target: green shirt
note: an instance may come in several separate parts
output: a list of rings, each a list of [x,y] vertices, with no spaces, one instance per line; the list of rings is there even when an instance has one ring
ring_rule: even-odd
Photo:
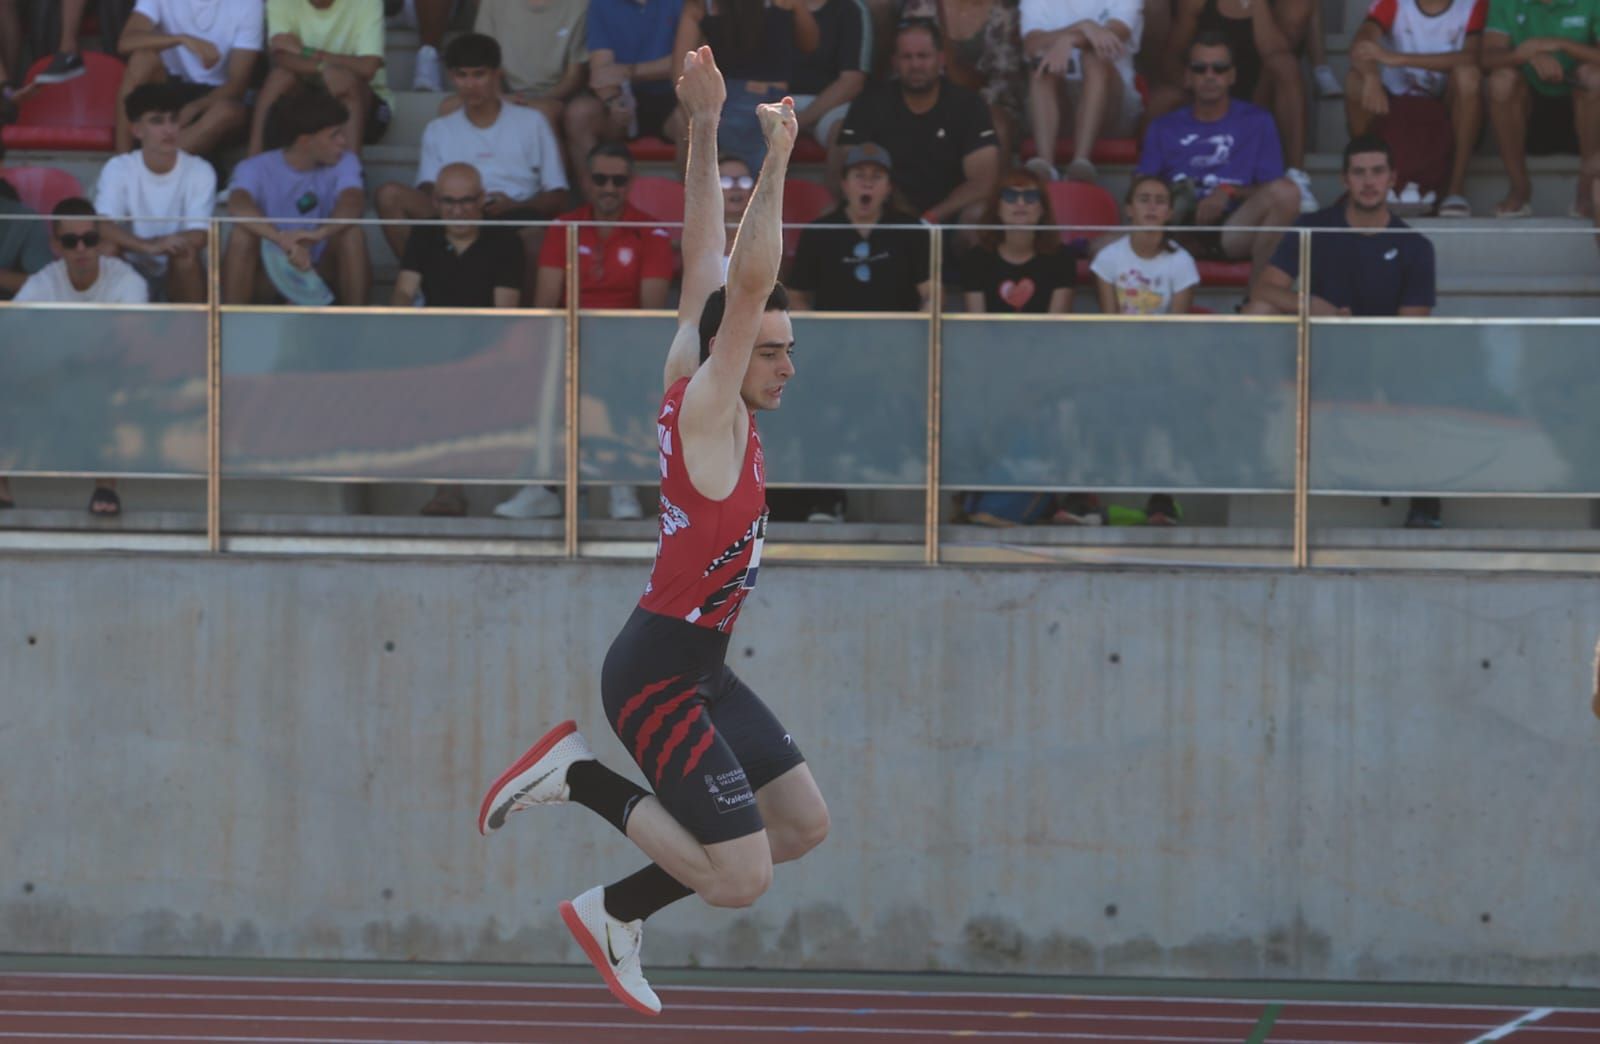
[[[308,0],[267,0],[268,41],[273,36],[289,32],[297,36],[304,47],[344,56],[385,58],[385,36],[384,5],[382,0],[339,0],[326,9],[315,8]],[[386,70],[381,66],[369,84],[379,99],[392,106],[393,97],[387,84]]]
[[[1535,0],[1490,0],[1486,31],[1501,33],[1509,37],[1513,48],[1532,38],[1557,38],[1587,45],[1595,42],[1600,21],[1600,0],[1556,0],[1546,3]],[[1577,62],[1571,55],[1560,52],[1554,54],[1565,74],[1564,82],[1551,84],[1541,79],[1530,64],[1524,64],[1523,72],[1533,90],[1546,96],[1564,96],[1571,92]]]
[[[31,275],[53,261],[46,220],[0,220],[0,268]],[[0,215],[19,214],[34,215],[32,210],[21,204],[0,196]]]

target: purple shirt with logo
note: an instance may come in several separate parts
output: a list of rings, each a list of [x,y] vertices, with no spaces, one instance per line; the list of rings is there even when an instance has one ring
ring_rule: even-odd
[[[1271,115],[1255,105],[1231,99],[1227,112],[1218,120],[1203,123],[1195,118],[1192,106],[1181,109],[1152,121],[1145,135],[1136,170],[1139,174],[1158,174],[1170,183],[1185,177],[1194,182],[1201,197],[1208,194],[1220,184],[1247,186],[1262,184],[1285,175],[1280,139]]]
[[[229,190],[242,189],[250,194],[265,216],[280,230],[319,227],[331,216],[340,193],[348,188],[363,190],[362,167],[354,152],[345,152],[336,165],[301,171],[289,165],[284,158],[283,149],[263,153],[240,162],[233,174]]]

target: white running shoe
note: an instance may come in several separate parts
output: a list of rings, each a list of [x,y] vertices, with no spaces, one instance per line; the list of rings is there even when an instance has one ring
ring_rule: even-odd
[[[568,768],[577,762],[596,758],[571,719],[552,729],[505,771],[488,790],[480,807],[479,830],[486,835],[500,828],[508,815],[538,805],[564,803],[571,794],[566,780]]]
[[[1313,80],[1319,97],[1331,99],[1343,97],[1344,93],[1343,85],[1332,69],[1326,65],[1319,65],[1313,69]]]
[[[609,488],[609,514],[612,519],[639,519],[643,517],[643,512],[633,487],[624,485],[615,485]]]
[[[562,513],[562,505],[559,495],[542,486],[527,486],[493,509],[493,514],[499,517],[514,519],[558,518]]]
[[[1320,208],[1313,192],[1310,178],[1306,172],[1297,168],[1290,168],[1285,171],[1285,176],[1299,188],[1301,199],[1300,209],[1301,213],[1312,213]]]
[[[431,45],[422,45],[416,54],[412,89],[416,91],[435,92],[443,92],[443,81],[442,64],[438,50]]]
[[[595,887],[571,900],[559,903],[561,917],[584,952],[599,972],[614,996],[639,1013],[647,1015],[659,1015],[661,1002],[642,974],[639,958],[643,921],[621,922],[605,910],[603,888]]]

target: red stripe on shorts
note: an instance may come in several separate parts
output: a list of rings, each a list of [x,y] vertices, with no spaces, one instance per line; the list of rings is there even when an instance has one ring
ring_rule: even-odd
[[[697,705],[672,729],[657,758],[654,779],[655,785],[659,788],[662,776],[672,754],[685,740],[694,724],[701,716],[703,708]],[[708,734],[714,731],[707,726]]]
[[[642,725],[635,741],[634,756],[636,763],[643,767],[645,751],[651,739],[662,725],[667,717],[691,697],[696,695],[699,689],[691,687],[673,697],[655,709]]]
[[[713,744],[716,735],[714,727],[710,727],[691,749],[683,769],[682,775],[685,779]]]
[[[647,686],[624,704],[619,714],[616,726],[617,732],[621,732],[627,720],[647,703],[650,698],[682,679],[682,674]]]

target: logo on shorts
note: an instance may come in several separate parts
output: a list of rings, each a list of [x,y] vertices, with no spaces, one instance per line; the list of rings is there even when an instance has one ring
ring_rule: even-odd
[[[729,814],[754,803],[755,798],[744,770],[740,768],[712,775],[707,773],[703,778],[707,789],[719,814]]]

